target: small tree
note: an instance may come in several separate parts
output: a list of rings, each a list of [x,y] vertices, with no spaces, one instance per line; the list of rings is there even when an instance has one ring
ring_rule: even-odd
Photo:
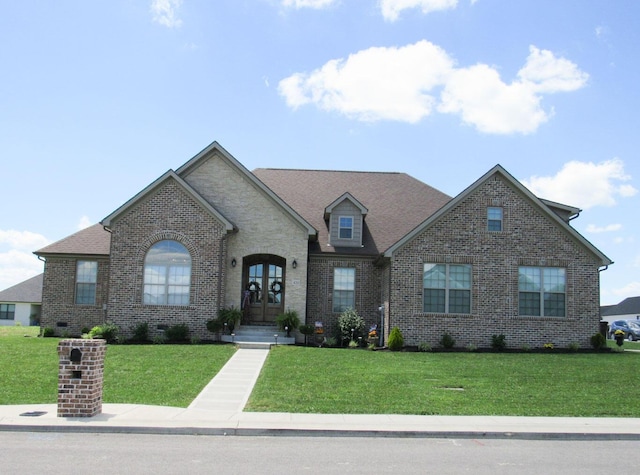
[[[365,321],[353,308],[348,308],[341,313],[338,319],[338,325],[343,345],[345,341],[355,340],[359,337],[364,337]]]
[[[308,338],[308,336],[312,335],[314,333],[315,329],[314,325],[308,324],[307,324],[300,325],[299,330],[304,336],[305,338],[305,346],[307,346]]]
[[[389,335],[388,342],[388,346],[389,350],[394,351],[399,351],[403,348],[404,344],[404,339],[401,331],[398,327],[394,327],[391,331]]]
[[[207,321],[206,326],[208,331],[214,334],[217,341],[219,338],[219,334],[223,326],[223,323],[218,319],[212,319]]]

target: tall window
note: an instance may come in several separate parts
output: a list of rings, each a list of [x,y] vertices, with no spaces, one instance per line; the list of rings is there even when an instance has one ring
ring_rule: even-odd
[[[15,304],[0,304],[0,320],[14,320],[15,318]]]
[[[189,301],[191,274],[191,257],[188,251],[181,243],[171,240],[163,240],[153,245],[146,254],[144,265],[144,304],[155,305],[188,305]]]
[[[340,313],[349,308],[355,308],[355,268],[334,268],[334,275],[333,300],[333,313]]]
[[[342,217],[342,215],[339,219],[339,239],[352,239],[353,235],[353,217]]]
[[[489,207],[487,210],[487,227],[488,231],[498,232],[502,231],[503,225],[503,209],[499,207]]]
[[[565,295],[566,289],[566,270],[562,268],[536,267],[519,267],[519,314],[529,316],[556,316],[561,317],[566,315]]]
[[[471,265],[461,264],[424,264],[423,281],[424,298],[423,305],[424,312],[431,313],[450,313],[467,314],[471,313]]]
[[[76,282],[75,303],[79,305],[95,305],[96,301],[96,291],[97,279],[98,263],[95,261],[77,261],[76,278]]]

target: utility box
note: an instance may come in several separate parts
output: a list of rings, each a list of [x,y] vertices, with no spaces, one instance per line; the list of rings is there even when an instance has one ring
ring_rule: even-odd
[[[60,341],[58,345],[59,365],[58,392],[58,402],[57,413],[58,417],[92,417],[102,412],[104,361],[106,350],[106,341],[101,339],[68,339]]]

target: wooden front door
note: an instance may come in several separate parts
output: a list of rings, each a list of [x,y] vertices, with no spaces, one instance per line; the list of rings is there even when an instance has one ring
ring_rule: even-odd
[[[266,324],[275,322],[276,316],[284,312],[284,298],[285,294],[284,279],[285,259],[270,255],[250,256],[244,260],[243,285],[244,291],[243,308],[246,321],[251,324]]]

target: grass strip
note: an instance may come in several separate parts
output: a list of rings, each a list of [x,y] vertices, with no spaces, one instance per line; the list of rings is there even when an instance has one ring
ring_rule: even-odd
[[[640,417],[640,405],[612,400],[611,395],[624,395],[624,400],[630,402],[640,398],[638,367],[640,353],[577,353],[573,354],[505,353],[420,353],[291,347],[282,346],[272,349],[245,410],[266,412],[408,414],[441,415],[500,415],[523,416]]]

